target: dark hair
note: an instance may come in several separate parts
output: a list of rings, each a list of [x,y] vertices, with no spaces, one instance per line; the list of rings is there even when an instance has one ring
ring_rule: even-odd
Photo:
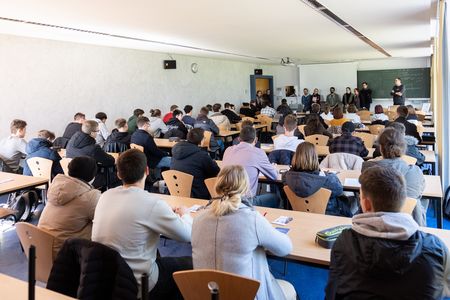
[[[150,122],[149,118],[145,117],[146,116],[142,116],[137,119],[137,124],[138,128],[143,127],[145,124]]]
[[[377,166],[367,168],[360,176],[359,180],[362,192],[371,202],[374,212],[400,212],[406,198],[406,184],[404,178],[400,172],[389,166],[385,167]]]
[[[123,183],[128,184],[132,184],[137,182],[145,176],[146,172],[147,165],[147,161],[146,157],[144,153],[136,149],[131,149],[122,153],[119,157],[117,161],[117,168],[118,174]]]
[[[190,113],[193,109],[193,106],[189,105],[185,105],[184,109],[183,109],[186,114]]]
[[[255,141],[256,135],[256,130],[252,127],[254,126],[243,126],[240,132],[239,138],[241,141],[249,143],[253,143]]]
[[[321,109],[321,108],[320,104],[317,103],[313,103],[311,106],[311,113],[319,113]]]
[[[208,108],[206,107],[202,107],[200,110],[199,115],[207,116],[209,112]]]
[[[333,110],[333,118],[336,119],[342,119],[343,117],[343,112],[341,107],[340,106],[336,106]]]
[[[397,114],[401,117],[407,117],[408,115],[408,108],[405,106],[402,105],[397,108]]]
[[[294,131],[297,126],[297,118],[293,114],[289,114],[284,118],[284,122],[283,125],[286,129],[288,131]]]
[[[161,111],[158,109],[151,109],[150,112],[150,116],[153,117],[160,117],[161,115]]]
[[[98,112],[95,116],[95,118],[99,119],[100,120],[107,119],[107,117],[106,113],[102,112]]]
[[[333,87],[330,87],[330,91],[331,89],[335,90],[335,87],[331,86]]]
[[[137,117],[138,117],[144,114],[144,110],[138,108],[137,110],[136,108],[133,112],[133,115]]]
[[[24,129],[27,125],[26,121],[24,121],[19,119],[15,119],[11,122],[10,127],[10,129],[11,133],[15,134],[19,129]]]
[[[55,134],[52,132],[48,130],[40,130],[38,133],[38,137],[40,138],[54,140],[55,138]]]
[[[123,128],[127,123],[127,122],[124,118],[120,118],[115,121],[115,126],[118,128]]]
[[[227,102],[224,104],[225,109],[226,108],[230,108],[231,106],[231,104]]]
[[[207,104],[206,107],[208,110],[208,111],[212,111],[212,105],[211,104]]]
[[[322,127],[324,126],[321,124],[319,116],[316,114],[310,114],[310,115],[308,118],[306,125],[307,127],[313,129],[310,131],[315,132],[317,132],[321,126]]]
[[[347,109],[348,113],[356,113],[358,111],[356,105],[352,104],[350,104]]]
[[[95,177],[97,173],[97,165],[95,159],[91,157],[87,156],[80,156],[72,159],[68,166],[68,175],[87,182],[91,181]]]
[[[384,113],[383,107],[380,105],[376,105],[375,108],[375,114],[379,114]]]
[[[416,115],[415,109],[412,105],[408,105],[406,106],[408,109],[408,115]]]
[[[287,100],[283,98],[281,101],[282,104],[287,104]]]
[[[243,101],[242,106],[248,106],[251,104],[248,102],[244,102]]]
[[[172,111],[178,108],[178,105],[171,105],[170,107],[170,111]]]
[[[400,131],[401,133],[405,134],[406,130],[405,126],[401,123],[397,122],[389,122],[386,126],[386,128],[393,128]]]
[[[406,148],[405,134],[391,127],[388,127],[383,130],[379,137],[380,150],[382,154],[383,158],[389,159],[392,158],[396,158],[400,157],[405,154]]]
[[[394,79],[401,81],[400,82],[402,81],[401,78],[398,77]]]
[[[249,119],[246,119],[241,122],[242,128],[245,126],[248,126],[253,127],[253,121]]]
[[[350,121],[346,121],[348,122],[343,123],[341,127],[342,133],[351,133],[355,131],[355,125]]]
[[[213,110],[213,112],[219,112],[221,108],[221,104],[217,103],[215,104],[214,104],[212,108]]]
[[[82,112],[78,112],[74,115],[74,119],[75,121],[79,119],[85,118],[85,114],[81,113]]]
[[[175,118],[180,115],[183,115],[182,111],[177,109],[176,109],[171,113],[173,114],[173,118]]]
[[[200,128],[196,128],[192,129],[188,132],[187,137],[188,142],[193,143],[191,144],[199,145],[203,139],[204,137],[204,129]]]
[[[363,81],[362,84],[363,86],[364,84],[368,85],[366,81]]]

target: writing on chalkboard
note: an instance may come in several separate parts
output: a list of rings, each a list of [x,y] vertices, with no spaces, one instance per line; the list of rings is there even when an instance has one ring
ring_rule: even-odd
[[[368,82],[369,86],[372,90],[372,98],[392,98],[390,93],[394,84],[394,79],[398,77],[401,78],[402,82],[406,89],[406,98],[418,98],[425,99],[430,98],[430,86],[431,82],[430,77],[430,68],[412,68],[408,69],[401,69],[379,70],[358,71],[357,74],[358,87],[361,87],[364,81]]]

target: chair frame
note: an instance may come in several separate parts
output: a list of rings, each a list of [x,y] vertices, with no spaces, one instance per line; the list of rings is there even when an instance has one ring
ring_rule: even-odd
[[[191,197],[192,184],[194,176],[180,171],[174,170],[168,170],[161,173],[170,193],[170,195],[175,196],[187,197]]]
[[[318,134],[313,134],[315,135],[310,135],[305,137],[305,141],[306,141],[318,146],[327,146],[328,140],[329,142],[329,137],[324,135]]]
[[[328,202],[331,195],[331,191],[325,188],[321,188],[315,193],[306,198],[299,197],[289,188],[286,184],[283,189],[294,211],[299,211],[320,214],[325,214]]]
[[[353,136],[358,137],[362,139],[366,148],[368,149],[373,148],[373,145],[377,137],[377,136],[370,133],[360,132],[355,131],[353,134]]]
[[[204,182],[206,186],[211,197],[212,198],[216,198],[220,196],[215,192],[215,187],[218,177],[212,177],[204,180]]]

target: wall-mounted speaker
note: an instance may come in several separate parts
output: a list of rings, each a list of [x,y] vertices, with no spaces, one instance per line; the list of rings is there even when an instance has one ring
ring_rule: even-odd
[[[254,74],[257,75],[262,75],[263,74],[263,70],[261,69],[254,69]]]
[[[176,69],[176,60],[164,60],[164,69]]]

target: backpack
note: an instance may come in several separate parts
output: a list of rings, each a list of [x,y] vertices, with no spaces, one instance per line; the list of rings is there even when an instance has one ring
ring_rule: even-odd
[[[27,191],[22,191],[18,193],[11,194],[7,202],[7,207],[14,211],[14,216],[15,214],[16,221],[30,221],[32,214],[36,208],[38,204],[39,200],[38,194],[33,190],[25,190]]]
[[[450,186],[446,189],[443,201],[444,209],[443,214],[446,219],[450,219],[450,198],[449,200],[450,194]]]

